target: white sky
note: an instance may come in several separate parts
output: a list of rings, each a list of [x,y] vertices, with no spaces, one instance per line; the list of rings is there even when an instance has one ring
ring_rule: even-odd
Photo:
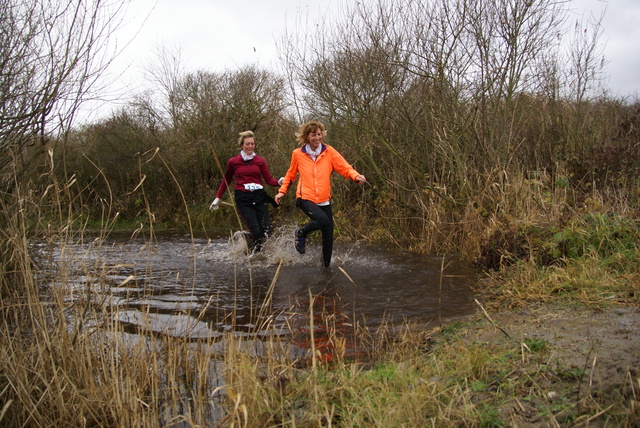
[[[137,93],[145,79],[143,69],[156,61],[158,47],[163,46],[181,50],[183,63],[189,71],[198,69],[213,71],[232,70],[248,64],[270,69],[278,66],[276,45],[286,27],[292,28],[294,18],[307,15],[313,23],[319,15],[336,16],[343,5],[365,0],[132,0],[126,20],[126,24],[116,35],[119,45],[131,41],[113,65],[112,72],[120,76],[119,83],[125,85],[129,94]],[[601,40],[605,47],[604,53],[609,77],[608,85],[614,96],[637,96],[640,90],[640,0],[573,0],[572,19],[586,21],[590,16],[599,17],[606,7],[606,12],[603,22],[604,31]]]

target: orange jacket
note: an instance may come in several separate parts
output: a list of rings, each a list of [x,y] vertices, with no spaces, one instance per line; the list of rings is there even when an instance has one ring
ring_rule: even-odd
[[[315,163],[310,155],[306,153],[305,146],[295,149],[292,153],[290,164],[283,183],[279,189],[280,193],[286,194],[290,186],[296,178],[299,174],[299,178],[296,191],[296,197],[311,201],[317,204],[327,201],[331,199],[331,190],[330,177],[333,170],[347,178],[355,181],[356,177],[360,175],[333,147],[323,144],[322,150]]]

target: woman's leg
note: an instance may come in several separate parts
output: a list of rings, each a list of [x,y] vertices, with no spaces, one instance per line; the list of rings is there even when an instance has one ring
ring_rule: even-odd
[[[257,219],[258,224],[260,233],[258,241],[261,246],[265,239],[271,235],[271,223],[268,205],[264,202],[260,202],[255,204],[255,208]]]
[[[236,191],[236,206],[241,218],[249,230],[251,235],[252,241],[249,245],[251,251],[255,250],[259,251],[263,236],[259,221],[258,212],[256,208],[257,204],[251,200],[250,195]]]
[[[321,206],[307,200],[301,200],[300,204],[300,208],[311,220],[306,225],[301,228],[302,234],[306,237],[307,234],[317,230],[321,230],[322,236],[323,264],[326,267],[330,266],[332,254],[334,225],[333,221],[331,205]]]

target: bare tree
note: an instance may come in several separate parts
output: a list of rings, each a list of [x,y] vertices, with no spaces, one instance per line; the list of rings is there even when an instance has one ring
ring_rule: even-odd
[[[13,170],[24,148],[30,145],[46,143],[46,137],[67,129],[72,123],[81,103],[86,100],[92,87],[109,64],[109,37],[121,22],[119,17],[128,1],[78,0],[0,0],[0,18],[2,25],[0,36],[0,184],[7,184],[7,172]]]
[[[146,71],[151,87],[146,95],[149,101],[158,105],[155,110],[158,117],[163,118],[165,128],[176,130],[179,126],[180,118],[180,110],[183,109],[184,97],[179,88],[182,79],[185,74],[185,63],[183,59],[182,47],[178,45],[171,45],[169,46],[159,45],[155,47],[156,59],[146,67]],[[155,93],[155,97],[151,95]]]
[[[572,39],[569,45],[567,79],[568,79],[567,90],[567,98],[575,102],[580,106],[584,101],[588,101],[589,95],[594,95],[597,88],[596,85],[602,81],[603,71],[605,65],[605,61],[603,55],[604,49],[600,42],[600,38],[602,34],[602,23],[604,16],[604,12],[598,18],[592,17],[588,19],[586,23],[581,21],[576,21],[574,25]]]

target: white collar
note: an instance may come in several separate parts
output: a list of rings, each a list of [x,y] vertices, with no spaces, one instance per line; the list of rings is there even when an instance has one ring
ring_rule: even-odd
[[[241,150],[240,155],[242,156],[243,160],[247,161],[252,160],[255,156],[255,152],[254,152],[250,155],[246,154],[243,150]]]
[[[306,149],[307,154],[309,154],[312,158],[315,161],[317,157],[321,153],[323,146],[321,142],[317,148],[316,150],[312,150],[309,144],[307,144],[305,149]]]

